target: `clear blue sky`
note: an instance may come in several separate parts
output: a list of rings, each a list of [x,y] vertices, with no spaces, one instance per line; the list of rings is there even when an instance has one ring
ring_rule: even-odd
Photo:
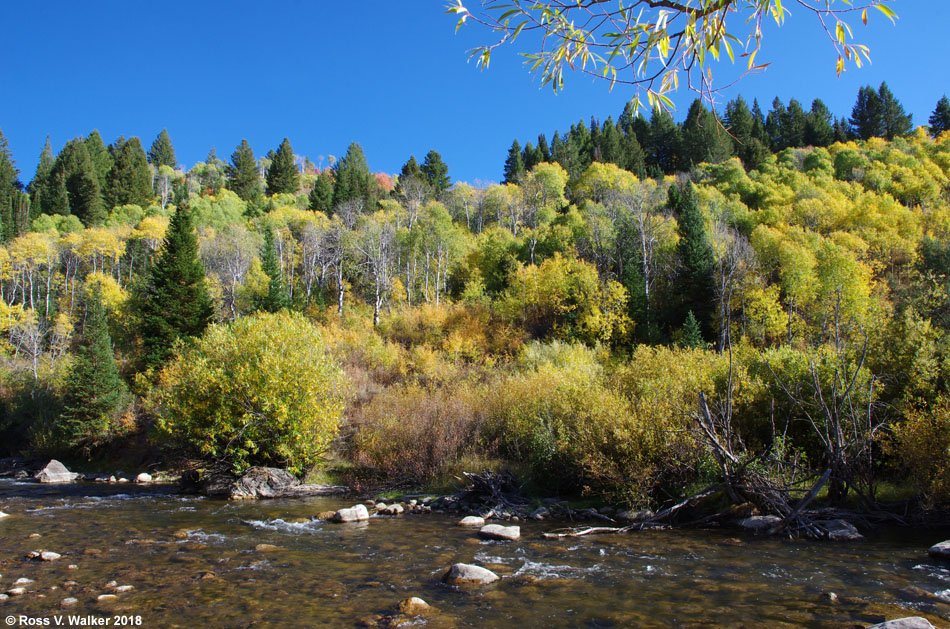
[[[312,157],[343,154],[351,140],[364,145],[372,170],[396,173],[411,153],[421,159],[433,147],[443,155],[454,181],[498,181],[511,139],[534,140],[538,133],[566,129],[574,120],[618,116],[631,92],[619,86],[610,94],[606,84],[580,75],[568,77],[566,91],[556,95],[525,70],[514,48],[499,50],[487,72],[468,62],[467,49],[490,40],[491,33],[468,25],[455,35],[453,17],[443,14],[443,0],[337,2],[301,0],[148,3],[112,0],[19,2],[0,2],[0,55],[6,68],[0,77],[0,128],[8,139],[25,184],[30,180],[47,133],[57,151],[67,139],[98,129],[107,143],[119,135],[140,136],[146,148],[164,126],[168,128],[180,162],[189,167],[204,158],[212,145],[225,161],[243,137],[259,156],[289,137],[296,153]],[[749,77],[722,95],[723,102],[737,93],[758,98],[766,111],[774,96],[800,99],[806,106],[820,96],[836,115],[848,115],[859,87],[886,81],[918,124],[924,124],[939,97],[950,92],[947,25],[950,21],[950,1],[896,0],[891,5],[901,16],[896,27],[875,11],[867,28],[854,19],[856,40],[871,45],[873,64],[836,78],[832,48],[812,17],[799,9],[781,30],[769,25],[759,60],[773,63],[765,73]],[[672,96],[681,118],[695,95],[683,90]],[[724,84],[734,70],[723,64],[715,69]]]

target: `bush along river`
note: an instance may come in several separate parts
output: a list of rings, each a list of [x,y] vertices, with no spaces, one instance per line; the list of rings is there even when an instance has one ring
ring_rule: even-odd
[[[429,627],[668,627],[749,626],[864,627],[895,618],[921,615],[936,626],[948,626],[950,615],[950,562],[928,556],[928,547],[947,538],[947,531],[893,531],[873,534],[861,541],[829,542],[801,541],[748,535],[736,530],[649,530],[626,534],[549,539],[542,534],[565,525],[551,520],[500,523],[521,527],[517,540],[491,539],[478,527],[459,526],[461,515],[432,511],[419,515],[409,502],[383,516],[363,506],[342,514],[364,519],[348,523],[316,518],[356,505],[359,500],[330,497],[233,501],[177,494],[177,486],[79,483],[42,485],[30,480],[0,480],[0,593],[0,610],[19,627],[21,619],[79,619],[147,627],[326,627],[423,625]],[[465,583],[467,576],[489,576],[484,584]]]

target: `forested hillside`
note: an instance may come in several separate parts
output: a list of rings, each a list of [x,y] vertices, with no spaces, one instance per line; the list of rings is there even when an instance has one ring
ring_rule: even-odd
[[[206,160],[184,171],[164,130],[146,150],[139,138],[119,138],[107,146],[97,132],[69,141],[55,157],[48,139],[29,186],[20,186],[13,156],[0,137],[0,208],[4,209],[0,270],[1,325],[0,422],[5,453],[50,453],[78,459],[138,456],[198,460],[239,470],[256,463],[282,465],[302,474],[330,454],[357,483],[432,484],[463,468],[510,465],[544,491],[587,492],[635,504],[658,502],[720,477],[739,486],[748,469],[788,486],[800,486],[830,468],[829,499],[875,501],[883,487],[932,507],[950,500],[950,107],[942,98],[926,126],[918,128],[883,84],[863,89],[849,118],[835,118],[822,103],[774,102],[767,113],[740,98],[727,104],[721,116],[695,101],[681,125],[666,113],[575,123],[567,133],[512,146],[504,165],[505,183],[478,188],[452,180],[439,152],[408,160],[397,176],[372,173],[358,143],[327,169],[295,154],[288,139],[259,159],[243,141],[225,163],[211,150]]]

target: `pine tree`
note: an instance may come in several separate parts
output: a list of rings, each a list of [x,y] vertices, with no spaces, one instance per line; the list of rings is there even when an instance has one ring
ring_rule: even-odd
[[[550,162],[551,158],[551,151],[545,135],[543,133],[538,135],[537,150],[540,157],[540,162]]]
[[[229,180],[228,187],[244,201],[250,201],[256,199],[260,194],[260,180],[258,174],[257,166],[252,149],[246,139],[243,139],[231,156],[231,163],[227,169],[227,175]]]
[[[552,161],[561,165],[572,179],[577,176],[584,170],[580,165],[581,161],[578,152],[578,145],[574,142],[569,141],[569,136],[562,138],[556,130],[551,145]]]
[[[66,187],[69,213],[75,215],[87,226],[100,224],[107,217],[101,195],[96,170],[83,140],[77,138],[66,143],[52,167],[52,172],[55,180],[62,179]]]
[[[950,128],[950,101],[945,94],[938,102],[928,121],[930,126],[931,135],[935,138]]]
[[[143,347],[143,360],[145,368],[157,368],[168,358],[176,340],[200,336],[214,318],[214,307],[206,286],[204,267],[198,256],[198,244],[190,208],[184,203],[172,217],[165,238],[162,252],[151,270],[147,284],[137,303],[140,320],[140,330]]]
[[[19,185],[18,178],[19,172],[15,165],[15,162],[7,140],[0,130],[0,209],[2,209],[10,207],[11,200],[15,192],[19,190]]]
[[[687,315],[683,325],[680,345],[685,348],[699,349],[704,347],[705,343],[702,334],[701,327],[693,312],[690,310]]]
[[[572,170],[565,166],[565,168],[572,178],[579,176],[593,161],[593,145],[590,131],[584,121],[580,120],[577,124],[572,126],[569,132],[565,138],[565,142],[569,145],[570,149],[577,158],[577,161]]]
[[[878,95],[883,109],[884,138],[890,141],[895,138],[904,136],[910,133],[913,127],[912,122],[912,116],[906,113],[902,105],[889,89],[883,81],[878,91]]]
[[[504,176],[503,183],[518,183],[526,175],[526,171],[521,146],[516,138],[510,148],[504,166]]]
[[[676,124],[669,112],[654,109],[650,122],[651,153],[647,155],[647,166],[655,166],[665,174],[672,174],[685,169],[682,157],[682,137],[680,129]]]
[[[46,140],[40,155],[35,174],[28,187],[28,191],[31,196],[31,218],[43,213],[54,214],[55,212],[47,208],[51,196],[50,187],[50,176],[54,161],[49,135]]]
[[[274,156],[266,174],[266,195],[270,195],[287,193],[295,195],[299,184],[299,170],[295,162],[292,148],[289,139],[285,137]]]
[[[107,176],[106,201],[107,207],[111,208],[126,204],[134,204],[147,208],[152,199],[152,176],[145,153],[140,141],[137,137],[133,137],[126,141],[119,137],[113,149],[114,163]]]
[[[451,180],[448,175],[448,167],[444,162],[440,154],[434,150],[430,150],[427,154],[420,168],[421,174],[424,176],[435,193],[438,198],[451,184]]]
[[[623,141],[623,136],[613,121],[612,117],[608,117],[602,126],[600,134],[599,160],[606,163],[612,163],[622,167],[623,155],[622,145]]]
[[[869,86],[860,88],[856,103],[853,108],[850,123],[854,133],[860,140],[867,140],[873,137],[883,137],[886,131],[884,106],[878,93]]]
[[[97,130],[93,130],[84,140],[88,152],[94,166],[101,191],[105,191],[107,187],[108,174],[113,165],[113,158]]]
[[[543,161],[540,150],[535,147],[531,142],[527,142],[522,153],[522,159],[526,171],[530,170],[536,165]]]
[[[701,100],[697,98],[692,103],[682,128],[683,155],[683,164],[690,167],[695,166],[703,162],[712,163],[719,163],[731,157],[733,151],[732,140],[720,123],[717,117],[704,106]]]
[[[287,292],[283,284],[281,269],[276,249],[273,230],[269,228],[264,232],[264,243],[261,252],[261,269],[269,278],[267,294],[259,301],[259,308],[264,311],[273,313],[289,308],[289,302]]]
[[[333,209],[337,208],[348,201],[359,200],[363,201],[363,212],[375,212],[378,196],[378,186],[375,179],[369,170],[364,151],[359,143],[354,142],[350,144],[345,155],[335,164],[335,182],[333,200]]]
[[[806,114],[801,104],[798,100],[793,98],[790,101],[783,115],[780,120],[780,144],[782,148],[797,148],[805,146]]]
[[[687,183],[681,190],[677,185],[671,186],[668,193],[668,204],[677,219],[677,227],[680,238],[677,248],[679,259],[683,269],[683,276],[679,289],[682,299],[682,312],[692,311],[704,327],[710,326],[713,303],[713,272],[715,257],[707,236],[703,215],[698,206],[695,191],[691,183]]]
[[[804,135],[804,141],[806,146],[825,147],[830,146],[835,140],[835,133],[832,114],[825,104],[819,99],[815,99],[812,104],[810,112],[806,115]]]
[[[177,167],[177,161],[170,137],[166,129],[163,129],[152,143],[147,155],[148,163],[157,169],[163,165],[167,166],[173,169]]]
[[[70,444],[84,449],[87,454],[107,436],[112,425],[112,419],[119,405],[127,399],[128,391],[118,372],[112,348],[112,343],[99,287],[96,283],[87,299],[84,328],[75,356],[75,361],[65,383],[64,389],[63,412],[61,417],[62,427]]]
[[[333,191],[334,187],[333,178],[330,172],[325,170],[318,175],[309,196],[309,206],[311,210],[322,212],[329,216],[332,212]]]

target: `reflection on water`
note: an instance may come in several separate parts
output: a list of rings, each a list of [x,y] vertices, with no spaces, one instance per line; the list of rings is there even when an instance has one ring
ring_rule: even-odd
[[[419,623],[428,627],[841,626],[865,625],[902,615],[927,614],[937,625],[950,618],[950,566],[926,557],[927,546],[950,536],[947,532],[902,532],[857,543],[836,544],[743,538],[730,531],[655,531],[616,536],[545,540],[539,535],[553,523],[522,523],[522,540],[513,543],[481,541],[474,530],[454,526],[456,518],[435,514],[373,519],[358,526],[309,521],[312,515],[351,503],[329,498],[233,503],[174,495],[169,489],[85,485],[50,487],[0,481],[0,509],[12,515],[0,522],[0,592],[11,588],[18,577],[32,578],[27,594],[0,603],[0,611],[46,617],[64,613],[59,604],[67,596],[79,599],[69,614],[136,614],[147,627],[302,627],[371,624],[403,598],[418,595],[439,610]],[[475,563],[495,571],[503,579],[485,588],[463,592],[440,584],[440,575],[456,562]],[[135,588],[110,602],[95,601],[112,580]],[[64,555],[56,562],[29,562],[24,556],[31,550],[51,550]]]

